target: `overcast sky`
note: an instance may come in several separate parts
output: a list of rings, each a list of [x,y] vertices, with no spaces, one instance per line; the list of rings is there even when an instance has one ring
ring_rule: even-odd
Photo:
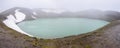
[[[18,6],[16,7],[21,7],[36,8],[52,8],[63,9],[73,11],[77,11],[89,9],[94,9],[107,10],[111,10],[120,11],[120,0],[0,0],[0,11],[2,9],[6,9],[14,7]]]

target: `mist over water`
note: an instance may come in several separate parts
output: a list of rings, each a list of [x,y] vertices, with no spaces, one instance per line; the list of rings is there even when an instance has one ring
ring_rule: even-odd
[[[49,19],[39,19],[31,21],[27,21],[19,23],[18,26],[24,31],[36,37],[41,38],[49,39],[56,38],[60,38],[68,36],[81,34],[93,31],[102,27],[109,23],[110,22],[104,21],[91,19],[81,18],[51,18],[53,19],[47,18]]]

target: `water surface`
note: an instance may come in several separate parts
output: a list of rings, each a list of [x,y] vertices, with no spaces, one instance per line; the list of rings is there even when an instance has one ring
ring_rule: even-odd
[[[76,35],[89,32],[93,31],[104,26],[110,22],[105,21],[92,19],[80,18],[48,18],[46,19],[39,19],[31,21],[27,21],[19,23],[18,26],[24,31],[36,37],[48,39],[49,38],[50,39],[54,38],[58,38],[74,35]]]

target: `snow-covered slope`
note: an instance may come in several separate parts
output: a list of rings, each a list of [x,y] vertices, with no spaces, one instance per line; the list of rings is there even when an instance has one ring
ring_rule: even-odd
[[[15,13],[16,20],[14,21],[19,22],[20,22],[24,20],[26,16],[24,13],[19,12],[19,10],[16,10]]]
[[[20,22],[24,20],[26,16],[24,13],[20,12],[18,11],[20,10],[15,10],[15,16],[11,15],[7,16],[7,19],[3,20],[3,23],[7,26],[21,33],[25,34],[29,36],[33,36],[23,31],[18,27],[16,23]]]

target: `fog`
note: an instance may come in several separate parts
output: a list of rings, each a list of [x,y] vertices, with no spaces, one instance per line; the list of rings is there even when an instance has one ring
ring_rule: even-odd
[[[109,10],[120,11],[120,6],[119,8],[120,2],[119,4],[120,0],[0,0],[0,10],[3,10],[8,9],[13,7],[17,7],[15,6],[20,7],[35,8],[50,8],[61,9],[73,11],[77,11],[91,9],[107,10]]]

